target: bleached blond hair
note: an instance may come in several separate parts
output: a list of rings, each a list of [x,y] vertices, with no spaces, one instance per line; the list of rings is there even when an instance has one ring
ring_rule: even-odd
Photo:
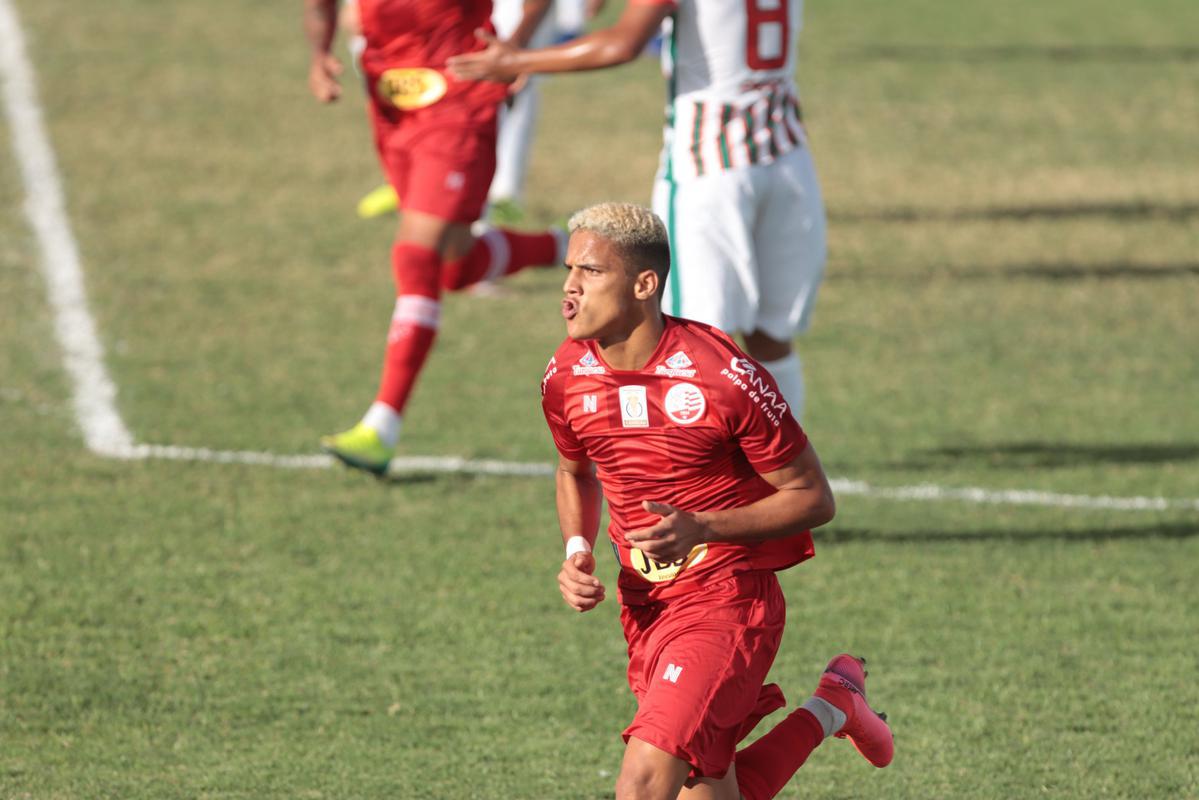
[[[585,208],[577,212],[569,219],[568,229],[571,234],[582,231],[591,232],[615,244],[633,270],[651,269],[659,276],[660,292],[665,286],[670,266],[670,249],[668,231],[661,219],[650,209],[632,203],[606,202]]]

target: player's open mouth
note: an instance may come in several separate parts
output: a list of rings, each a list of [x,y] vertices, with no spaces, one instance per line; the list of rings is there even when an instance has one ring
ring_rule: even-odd
[[[565,319],[571,320],[578,314],[578,306],[577,302],[571,299],[564,299],[562,302],[562,314]]]

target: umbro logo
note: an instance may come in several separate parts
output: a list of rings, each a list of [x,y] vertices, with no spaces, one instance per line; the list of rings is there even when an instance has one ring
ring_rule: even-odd
[[[683,369],[691,366],[692,362],[683,351],[678,351],[666,360],[666,365],[671,368],[676,369]]]
[[[675,353],[655,368],[655,374],[671,377],[685,377],[689,378],[695,376],[696,370],[692,368],[693,363],[685,353],[680,350]]]
[[[604,374],[605,370],[593,353],[588,351],[579,359],[578,363],[572,367],[572,371],[575,376],[586,375],[595,375]]]

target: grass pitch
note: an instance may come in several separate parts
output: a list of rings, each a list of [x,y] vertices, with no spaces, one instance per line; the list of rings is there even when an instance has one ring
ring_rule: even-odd
[[[582,617],[563,607],[553,581],[561,554],[547,481],[432,475],[379,484],[357,475],[198,463],[109,461],[88,454],[79,437],[6,127],[0,132],[0,714],[0,797],[176,797],[609,798],[631,702],[613,601]],[[1195,4],[1178,1],[974,4],[810,2],[801,43],[801,90],[830,212],[831,262],[812,331],[800,341],[811,397],[805,422],[830,473],[889,487],[921,483],[1118,496],[1199,497],[1199,232],[1193,137],[1199,118]],[[77,4],[18,1],[120,410],[139,442],[307,453],[318,435],[352,423],[372,395],[392,293],[386,258],[390,224],[357,220],[353,203],[379,180],[358,98],[321,109],[307,97],[299,8],[230,2]],[[1199,797],[1199,692],[1195,683],[1199,519],[1194,511],[1122,512],[843,497],[836,522],[817,534],[819,558],[784,575],[793,618],[773,675],[798,702],[829,655],[846,648],[871,658],[873,692],[897,731],[896,763],[874,772],[840,741],[819,748],[782,797]],[[536,401],[542,366],[563,333],[555,310],[559,273],[519,275],[502,298],[451,297],[438,347],[408,413],[404,452],[547,461],[553,456]],[[549,222],[595,200],[647,200],[659,136],[662,88],[650,61],[623,70],[548,80],[529,190],[531,223]]]

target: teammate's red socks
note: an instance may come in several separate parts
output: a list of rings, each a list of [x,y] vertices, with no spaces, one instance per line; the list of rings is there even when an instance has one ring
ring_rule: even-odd
[[[739,751],[735,758],[736,779],[743,800],[769,800],[777,795],[812,752],[825,738],[824,727],[808,709],[800,708],[789,715],[753,744]]]
[[[446,263],[442,268],[441,285],[446,290],[458,290],[480,282],[512,274],[530,266],[551,266],[560,262],[559,237],[551,232],[528,234],[517,233],[506,229],[488,228],[477,237],[473,246],[466,256],[455,262]]]
[[[386,353],[376,400],[402,412],[422,367],[433,345],[440,319],[439,280],[441,261],[435,250],[400,241],[393,246],[392,261],[398,296],[389,331]]]
[[[461,289],[484,280],[511,274],[530,266],[547,266],[556,264],[561,258],[559,236],[554,233],[522,234],[503,229],[489,228],[477,237],[472,248],[462,260],[444,264],[435,251],[412,243],[398,242],[393,246],[392,261],[398,297],[391,323],[385,359],[376,400],[402,412],[422,367],[432,347],[439,323],[441,289]]]

